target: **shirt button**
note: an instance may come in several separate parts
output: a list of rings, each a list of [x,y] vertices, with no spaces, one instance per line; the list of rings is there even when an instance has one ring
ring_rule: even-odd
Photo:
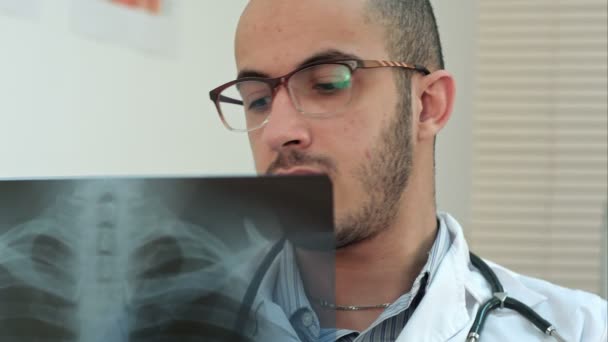
[[[310,327],[313,323],[313,315],[309,312],[304,312],[302,316],[302,324],[306,327]]]

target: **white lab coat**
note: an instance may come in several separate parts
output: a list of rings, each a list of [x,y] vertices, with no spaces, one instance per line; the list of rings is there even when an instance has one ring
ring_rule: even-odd
[[[469,258],[469,250],[460,226],[452,217],[446,214],[440,214],[446,222],[448,228],[454,239],[452,246],[444,258],[425,296],[397,340],[397,342],[416,341],[453,341],[461,342],[465,341],[477,311],[484,302],[492,296],[489,284],[471,264]],[[607,338],[607,302],[599,297],[585,292],[567,289],[541,280],[520,275],[495,264],[489,263],[501,282],[508,295],[526,304],[555,326],[559,333],[569,342],[605,342]],[[514,311],[497,309],[488,318],[481,333],[480,342],[503,341],[537,341],[556,342],[553,338],[540,333],[538,329]]]
[[[453,342],[464,342],[478,310],[483,303],[492,296],[489,284],[471,264],[469,257],[469,250],[460,225],[448,214],[440,213],[440,218],[444,220],[453,240],[452,245],[442,261],[425,296],[398,338],[396,342]],[[585,292],[563,288],[538,279],[523,276],[492,263],[488,263],[502,283],[508,295],[526,304],[555,326],[560,334],[569,342],[607,342],[607,302],[599,297]],[[255,306],[258,322],[254,336],[256,341],[300,341],[281,308],[271,300],[278,270],[276,259],[269,269],[261,285]],[[526,341],[556,342],[553,338],[540,333],[538,329],[517,313],[507,309],[497,309],[490,314],[481,333],[480,342],[507,341],[519,342]]]

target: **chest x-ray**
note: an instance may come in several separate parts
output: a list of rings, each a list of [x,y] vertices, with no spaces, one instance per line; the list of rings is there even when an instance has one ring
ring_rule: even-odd
[[[223,341],[240,333],[234,331],[236,313],[241,309],[243,296],[264,250],[285,234],[295,237],[332,230],[331,193],[328,181],[315,177],[291,178],[261,178],[167,179],[101,179],[0,181],[0,341],[86,341]]]

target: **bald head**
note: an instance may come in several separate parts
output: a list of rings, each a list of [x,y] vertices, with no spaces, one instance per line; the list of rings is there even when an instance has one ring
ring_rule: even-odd
[[[251,0],[243,13],[237,29],[236,48],[237,62],[244,47],[243,41],[253,39],[255,35],[284,32],[286,27],[294,28],[293,34],[288,37],[283,35],[282,39],[299,39],[298,30],[317,30],[322,38],[324,32],[329,32],[328,28],[341,30],[345,35],[356,34],[356,28],[362,26],[366,29],[378,32],[391,59],[408,63],[424,65],[431,70],[444,69],[444,64],[442,50],[435,17],[429,0],[332,0],[332,5],[328,6],[326,0],[295,1],[291,0]]]
[[[364,11],[367,19],[383,27],[385,34],[384,39],[393,59],[423,65],[432,70],[444,69],[444,63],[442,49],[434,12],[429,0],[367,0]]]
[[[238,69],[251,67],[250,60],[255,59],[257,64],[264,58],[274,67],[283,60],[291,60],[295,61],[324,50],[340,48],[348,50],[353,54],[357,49],[357,38],[361,36],[361,32],[368,32],[373,35],[376,41],[378,36],[382,36],[383,32],[366,20],[364,14],[366,0],[332,0],[331,6],[327,6],[327,0],[309,0],[303,1],[281,0],[251,0],[242,15],[238,24],[235,47]],[[359,49],[360,55],[372,58],[363,49]],[[381,45],[384,50],[383,39],[373,45]]]

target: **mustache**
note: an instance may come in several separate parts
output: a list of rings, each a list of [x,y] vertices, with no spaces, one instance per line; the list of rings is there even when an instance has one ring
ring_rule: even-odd
[[[297,150],[291,150],[284,152],[280,152],[276,159],[270,164],[266,171],[267,176],[276,172],[280,169],[287,169],[300,166],[316,166],[321,167],[322,170],[332,172],[336,172],[336,165],[330,158],[323,156],[313,156]]]

